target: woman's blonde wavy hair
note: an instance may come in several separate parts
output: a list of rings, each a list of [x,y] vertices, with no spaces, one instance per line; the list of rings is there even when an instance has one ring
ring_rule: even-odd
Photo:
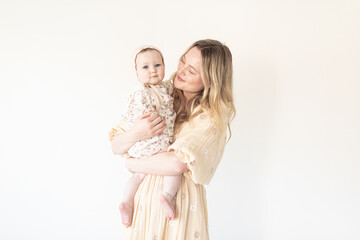
[[[177,114],[176,120],[177,126],[184,122],[189,121],[201,113],[205,110],[209,113],[214,120],[218,130],[225,131],[227,127],[229,131],[229,136],[228,141],[231,137],[231,131],[230,124],[235,116],[236,112],[234,104],[232,89],[233,83],[233,77],[232,56],[228,47],[217,40],[205,39],[193,43],[181,57],[180,59],[191,49],[194,47],[198,48],[201,52],[202,62],[200,74],[204,85],[204,89],[198,93],[186,103],[186,100],[182,90],[175,88],[173,93],[174,101],[174,109]],[[176,71],[171,77],[172,82],[177,74]]]

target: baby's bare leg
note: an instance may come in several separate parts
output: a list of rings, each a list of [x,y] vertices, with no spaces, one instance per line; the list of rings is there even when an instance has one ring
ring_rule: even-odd
[[[175,207],[174,198],[177,192],[181,182],[182,175],[178,175],[174,176],[164,176],[163,185],[163,192],[160,196],[160,201],[164,209],[164,213],[168,220],[174,220],[175,218]]]
[[[130,226],[132,221],[133,207],[133,200],[137,190],[139,186],[143,180],[146,175],[141,173],[134,173],[128,181],[125,187],[125,191],[123,201],[119,206],[120,212],[121,212],[122,222],[125,227],[129,227]]]

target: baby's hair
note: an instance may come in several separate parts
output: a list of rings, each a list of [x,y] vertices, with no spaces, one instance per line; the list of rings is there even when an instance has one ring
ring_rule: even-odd
[[[162,98],[158,89],[154,86],[150,84],[143,84],[143,86],[147,88],[154,99],[155,100],[154,104],[157,111],[159,111],[160,106],[162,103]],[[135,55],[134,61],[135,65],[135,69],[137,70],[136,64],[136,60],[138,55],[149,51],[156,51],[160,54],[163,65],[165,66],[163,56],[160,50],[152,46],[145,46],[141,48],[140,48]]]
[[[136,60],[138,55],[142,53],[144,53],[150,51],[156,51],[160,54],[162,61],[162,62],[165,67],[164,59],[162,54],[160,50],[155,47],[151,46],[146,46],[139,48],[136,53],[134,58],[135,68],[137,71],[136,64]]]

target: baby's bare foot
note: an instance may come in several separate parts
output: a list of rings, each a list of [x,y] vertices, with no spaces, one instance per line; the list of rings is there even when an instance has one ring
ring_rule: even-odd
[[[130,226],[132,221],[132,205],[124,202],[122,202],[119,206],[119,207],[121,214],[122,222],[123,224],[126,228]]]
[[[165,216],[169,219],[167,220],[174,220],[175,218],[175,207],[172,202],[173,197],[167,194],[161,194],[160,197],[160,201],[163,207]]]

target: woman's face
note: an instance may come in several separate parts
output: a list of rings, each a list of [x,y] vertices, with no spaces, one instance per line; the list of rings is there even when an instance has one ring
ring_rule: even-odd
[[[178,66],[176,78],[174,80],[174,84],[175,88],[182,90],[186,99],[188,100],[195,95],[200,91],[204,90],[204,85],[201,76],[200,71],[202,62],[202,58],[200,50],[196,47],[192,47],[180,60]]]

